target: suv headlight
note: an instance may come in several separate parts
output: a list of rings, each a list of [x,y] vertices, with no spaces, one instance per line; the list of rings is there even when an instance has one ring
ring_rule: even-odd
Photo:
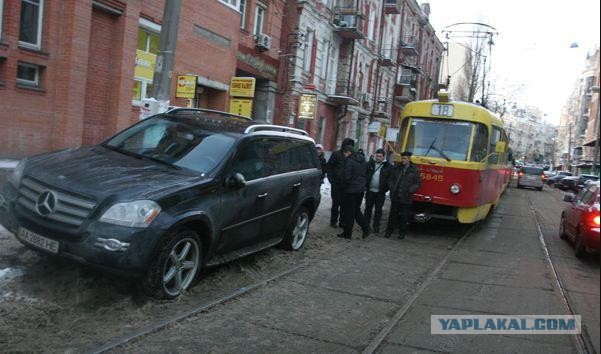
[[[21,159],[13,171],[8,175],[7,179],[14,187],[18,189],[23,176],[24,169],[26,164],[26,159]]]
[[[131,227],[144,228],[151,224],[154,219],[158,216],[161,210],[160,206],[152,200],[140,200],[131,202],[119,203],[113,205],[100,217],[99,221],[112,224]]]

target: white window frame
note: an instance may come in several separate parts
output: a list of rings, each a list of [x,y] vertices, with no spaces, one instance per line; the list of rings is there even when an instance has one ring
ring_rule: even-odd
[[[17,66],[17,74],[18,76],[18,68],[21,67],[31,68],[35,69],[35,78],[32,82],[32,80],[23,79],[18,77],[16,79],[17,83],[19,83],[27,86],[38,87],[40,86],[40,66],[33,64],[19,62]]]
[[[239,7],[238,11],[240,12],[241,16],[241,21],[240,28],[242,29],[246,29],[247,21],[246,15],[247,11],[248,4],[248,0],[239,0]]]
[[[370,41],[374,41],[375,27],[376,15],[375,6],[372,10],[370,7],[369,21],[368,28],[368,38]]]
[[[3,34],[2,27],[3,12],[4,4],[4,0],[0,0],[0,41],[2,41],[2,32]]]
[[[267,6],[261,3],[257,3],[255,9],[255,16],[254,20],[253,33],[254,35],[258,35],[263,33],[264,24],[265,22],[265,18],[267,14]],[[259,16],[261,9],[262,11],[261,17],[259,23]]]
[[[39,6],[38,22],[37,35],[37,39],[36,43],[23,42],[19,40],[19,45],[22,46],[38,50],[41,49],[42,35],[44,4],[44,0],[39,0],[39,4],[33,4]],[[21,4],[24,2],[32,3],[28,0],[21,0]],[[20,32],[21,28],[19,23],[19,38],[20,36]],[[20,17],[20,12],[19,15]]]
[[[239,11],[239,0],[218,0],[218,1],[226,6],[231,8],[237,11]]]
[[[310,71],[311,59],[311,55],[312,55],[315,32],[313,29],[307,29],[305,37],[304,53],[303,60],[303,71],[308,72]]]
[[[139,27],[145,31],[160,35],[162,28],[162,26],[146,19],[140,17],[139,22]],[[134,81],[138,81],[141,82],[141,100],[136,100],[132,99],[132,106],[141,106],[142,102],[144,98],[144,93],[146,92],[148,84],[152,84],[152,81],[150,81],[134,76]],[[148,49],[148,41],[146,46]]]

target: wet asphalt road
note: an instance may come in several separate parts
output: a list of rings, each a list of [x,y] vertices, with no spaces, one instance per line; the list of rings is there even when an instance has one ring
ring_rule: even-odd
[[[593,350],[599,353],[599,258],[594,255],[583,261],[574,258],[572,246],[556,235],[562,206],[560,191],[547,189],[542,192],[509,188],[489,220],[474,228],[444,223],[414,227],[407,240],[386,239],[376,234],[363,241],[358,230],[350,243],[334,236],[341,231],[328,225],[329,200],[325,198],[315,219],[305,249],[295,253],[271,249],[208,272],[183,299],[172,302],[158,302],[142,297],[130,282],[94,272],[65,261],[44,257],[23,248],[4,229],[0,229],[0,344],[2,350],[93,351],[157,322],[177,315],[294,268],[288,273],[243,294],[113,349],[118,352],[360,352],[371,348],[378,352],[575,352],[574,338],[568,335],[430,335],[430,315],[479,314],[564,314],[564,308],[538,236],[539,225],[575,313],[583,316],[585,342]]]

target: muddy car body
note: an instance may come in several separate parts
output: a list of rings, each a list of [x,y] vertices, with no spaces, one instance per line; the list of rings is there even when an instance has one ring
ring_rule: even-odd
[[[143,289],[150,295],[160,298],[175,298],[189,286],[200,268],[223,263],[277,244],[292,250],[301,249],[310,223],[320,201],[320,171],[313,140],[302,131],[288,128],[262,124],[220,112],[196,110],[180,110],[152,117],[129,128],[103,143],[95,146],[61,151],[32,157],[22,161],[0,191],[0,222],[26,246],[120,274],[139,278]]]

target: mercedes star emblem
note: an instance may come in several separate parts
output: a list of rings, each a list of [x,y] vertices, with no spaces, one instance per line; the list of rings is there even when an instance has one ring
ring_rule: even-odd
[[[36,208],[38,213],[42,216],[46,216],[54,212],[57,202],[57,198],[55,194],[50,191],[43,191],[39,196],[36,202]]]

